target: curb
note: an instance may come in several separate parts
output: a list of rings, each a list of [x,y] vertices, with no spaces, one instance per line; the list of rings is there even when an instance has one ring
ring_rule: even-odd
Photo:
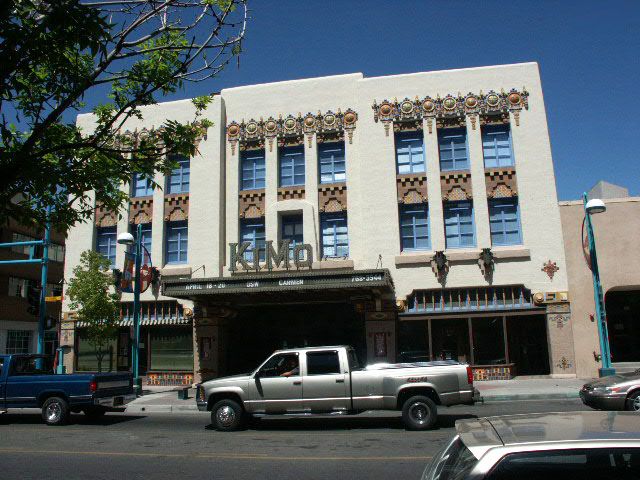
[[[579,392],[546,394],[524,394],[504,395],[486,396],[481,394],[484,400],[484,403],[488,403],[510,401],[535,400],[552,400],[575,399],[580,399]]]

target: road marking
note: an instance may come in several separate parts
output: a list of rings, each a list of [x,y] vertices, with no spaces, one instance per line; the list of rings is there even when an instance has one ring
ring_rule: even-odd
[[[160,453],[148,452],[109,452],[87,451],[42,450],[11,448],[0,448],[0,453],[17,454],[28,454],[77,455],[122,457],[179,458],[213,459],[226,460],[255,460],[278,461],[425,461],[434,458],[430,456],[368,456],[364,457],[356,456],[274,456],[266,454],[240,453],[234,454],[230,453],[224,454],[193,453],[185,454]]]

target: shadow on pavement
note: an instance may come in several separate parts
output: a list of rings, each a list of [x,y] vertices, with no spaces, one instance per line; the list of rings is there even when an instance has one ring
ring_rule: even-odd
[[[71,414],[67,425],[98,425],[105,426],[114,425],[146,418],[145,416],[123,415],[118,412],[111,412],[98,419],[91,419],[82,414]],[[20,425],[39,424],[46,426],[39,413],[31,413],[17,414],[9,413],[0,415],[0,425]]]
[[[406,430],[400,416],[388,417],[371,417],[363,416],[359,417],[351,416],[347,417],[297,418],[256,418],[250,420],[247,429],[256,431],[311,430],[350,430],[359,429],[363,430],[374,429],[387,429]],[[478,418],[474,414],[439,414],[435,430],[443,428],[453,428],[456,420]],[[204,428],[208,430],[216,430],[211,423]]]

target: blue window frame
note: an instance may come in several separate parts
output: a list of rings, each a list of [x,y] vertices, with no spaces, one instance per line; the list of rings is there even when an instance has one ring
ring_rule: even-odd
[[[465,170],[469,169],[469,164],[467,142],[466,129],[462,128],[446,128],[442,129],[438,129],[439,153],[440,157],[440,171]]]
[[[445,202],[444,209],[446,248],[458,248],[475,246],[475,231],[473,209],[472,202],[462,201],[460,202]]]
[[[173,156],[172,160],[178,163],[177,167],[173,169],[167,180],[167,193],[180,193],[189,192],[190,180],[190,159],[183,156]]]
[[[492,245],[517,245],[522,243],[521,228],[520,223],[518,203],[517,198],[505,198],[501,199],[493,199],[489,201],[490,230],[491,232]]]
[[[142,225],[142,243],[151,256],[152,238],[152,223],[146,223]],[[132,234],[135,240],[137,233],[137,225],[132,225],[130,229],[130,233]],[[130,251],[135,251],[135,246],[130,247]]]
[[[290,250],[289,254],[290,258],[293,258],[293,251],[295,246],[303,244],[303,215],[289,215],[287,216],[283,216],[281,220],[281,240],[290,240]]]
[[[253,255],[252,248],[259,248],[259,260],[264,262],[266,253],[265,230],[265,226],[264,219],[245,219],[241,221],[240,228],[240,238],[241,242],[251,242],[251,247],[245,252],[245,259],[249,262],[253,262]]]
[[[264,150],[246,150],[241,153],[240,165],[241,171],[241,190],[258,189],[265,188],[265,155]]]
[[[346,174],[345,151],[344,142],[331,142],[319,144],[318,150],[320,173],[320,183],[334,183],[346,181]]]
[[[280,150],[280,174],[279,183],[281,187],[297,185],[304,185],[305,181],[305,167],[304,146],[289,147],[285,147]]]
[[[111,268],[115,268],[116,258],[117,232],[116,226],[111,226],[109,227],[98,227],[96,231],[96,251],[101,254],[111,262]]]
[[[321,224],[322,238],[321,249],[323,258],[348,257],[349,253],[347,217],[346,213],[331,213],[321,215]]]
[[[411,132],[400,132],[396,133],[395,138],[396,153],[397,173],[399,174],[418,173],[425,172],[426,168],[424,152],[424,139],[422,131],[413,131]]]
[[[413,205],[404,205],[400,206],[400,220],[401,248],[403,251],[408,250],[428,250],[431,248],[430,244],[428,206],[425,204],[417,204]]]
[[[484,162],[486,168],[495,167],[510,166],[514,165],[514,160],[510,128],[508,124],[503,125],[487,125],[482,128],[482,138]]]
[[[131,197],[142,197],[149,196],[153,195],[153,190],[150,179],[146,178],[143,174],[135,173],[132,178],[132,182]]]
[[[187,263],[188,243],[188,225],[187,221],[166,222],[165,258],[167,264],[172,264]]]

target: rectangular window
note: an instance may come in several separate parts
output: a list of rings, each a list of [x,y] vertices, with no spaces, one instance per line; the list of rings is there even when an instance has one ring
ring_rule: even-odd
[[[246,150],[241,153],[240,163],[241,173],[241,180],[240,182],[241,190],[260,189],[265,188],[265,155],[264,150]]]
[[[320,171],[320,183],[334,183],[346,181],[346,174],[345,151],[344,142],[332,142],[319,144],[318,148],[318,152]]]
[[[281,240],[290,240],[290,251],[289,256],[293,259],[293,251],[295,246],[303,244],[303,219],[302,215],[289,215],[287,216],[283,216],[281,220]]]
[[[281,187],[297,185],[304,185],[305,181],[305,165],[304,146],[300,145],[301,146],[285,147],[280,150],[280,176],[279,183]]]
[[[490,199],[489,204],[490,227],[491,233],[492,245],[517,245],[522,243],[518,204],[517,198],[512,198]]]
[[[48,253],[50,261],[60,262],[64,262],[65,246],[53,243],[49,245]]]
[[[174,264],[187,263],[188,243],[188,225],[187,221],[177,221],[173,222],[167,222],[166,226],[165,263],[170,264]]]
[[[152,223],[143,223],[142,226],[142,244],[146,249],[151,256],[152,240]],[[137,225],[132,225],[130,231],[135,240],[137,233]],[[135,252],[135,245],[130,247],[130,252]],[[143,250],[143,254],[145,254],[144,249]]]
[[[259,260],[264,262],[266,253],[265,232],[265,226],[264,219],[260,218],[261,219],[245,219],[241,222],[240,229],[240,238],[241,242],[249,242],[252,246],[245,252],[245,259],[249,262],[253,262],[253,255],[252,248],[259,248]]]
[[[322,240],[321,249],[323,258],[331,258],[342,257],[347,258],[349,254],[348,237],[347,217],[346,213],[331,213],[321,215],[321,222]]]
[[[20,242],[33,241],[38,240],[34,237],[14,232],[12,235],[12,242]],[[25,246],[15,246],[11,247],[11,251],[18,253],[26,255],[30,254],[31,247],[40,248],[40,246],[31,246],[27,245]]]
[[[153,195],[153,189],[151,183],[151,179],[149,179],[140,173],[133,174],[132,182],[131,197],[142,197],[149,196]]]
[[[98,227],[96,230],[96,251],[100,253],[108,259],[110,260],[112,269],[115,267],[116,257],[117,233],[116,226],[109,227]]]
[[[408,250],[430,250],[429,227],[428,206],[425,204],[416,204],[414,205],[402,205],[400,208],[400,220],[401,248],[403,251]]]
[[[31,337],[32,332],[28,330],[7,330],[6,354],[23,354],[30,353],[30,349]]]
[[[193,371],[193,333],[191,329],[170,327],[151,328],[150,343],[151,361],[150,370],[171,371]]]
[[[487,125],[482,128],[482,139],[484,162],[486,168],[508,166],[514,165],[510,127],[507,123],[504,125]]]
[[[475,232],[473,216],[473,207],[471,202],[462,201],[460,202],[445,202],[444,207],[445,230],[446,242],[446,248],[452,248],[471,247],[475,246]]]
[[[469,169],[468,151],[467,147],[466,128],[447,128],[445,129],[438,129],[438,136],[440,160],[440,167],[441,171],[465,170]]]
[[[395,139],[397,170],[397,174],[420,173],[426,171],[426,164],[425,164],[423,131],[413,131],[409,132],[396,132]]]
[[[338,352],[334,351],[324,351],[320,352],[310,352],[306,354],[307,364],[307,375],[316,375],[337,374],[341,374]]]
[[[173,169],[167,180],[167,189],[168,194],[189,192],[190,176],[190,160],[188,157],[175,155],[170,158],[177,163],[177,167]]]
[[[8,280],[8,295],[12,297],[18,297],[27,298],[27,291],[29,283],[28,279],[19,278],[10,276]]]

